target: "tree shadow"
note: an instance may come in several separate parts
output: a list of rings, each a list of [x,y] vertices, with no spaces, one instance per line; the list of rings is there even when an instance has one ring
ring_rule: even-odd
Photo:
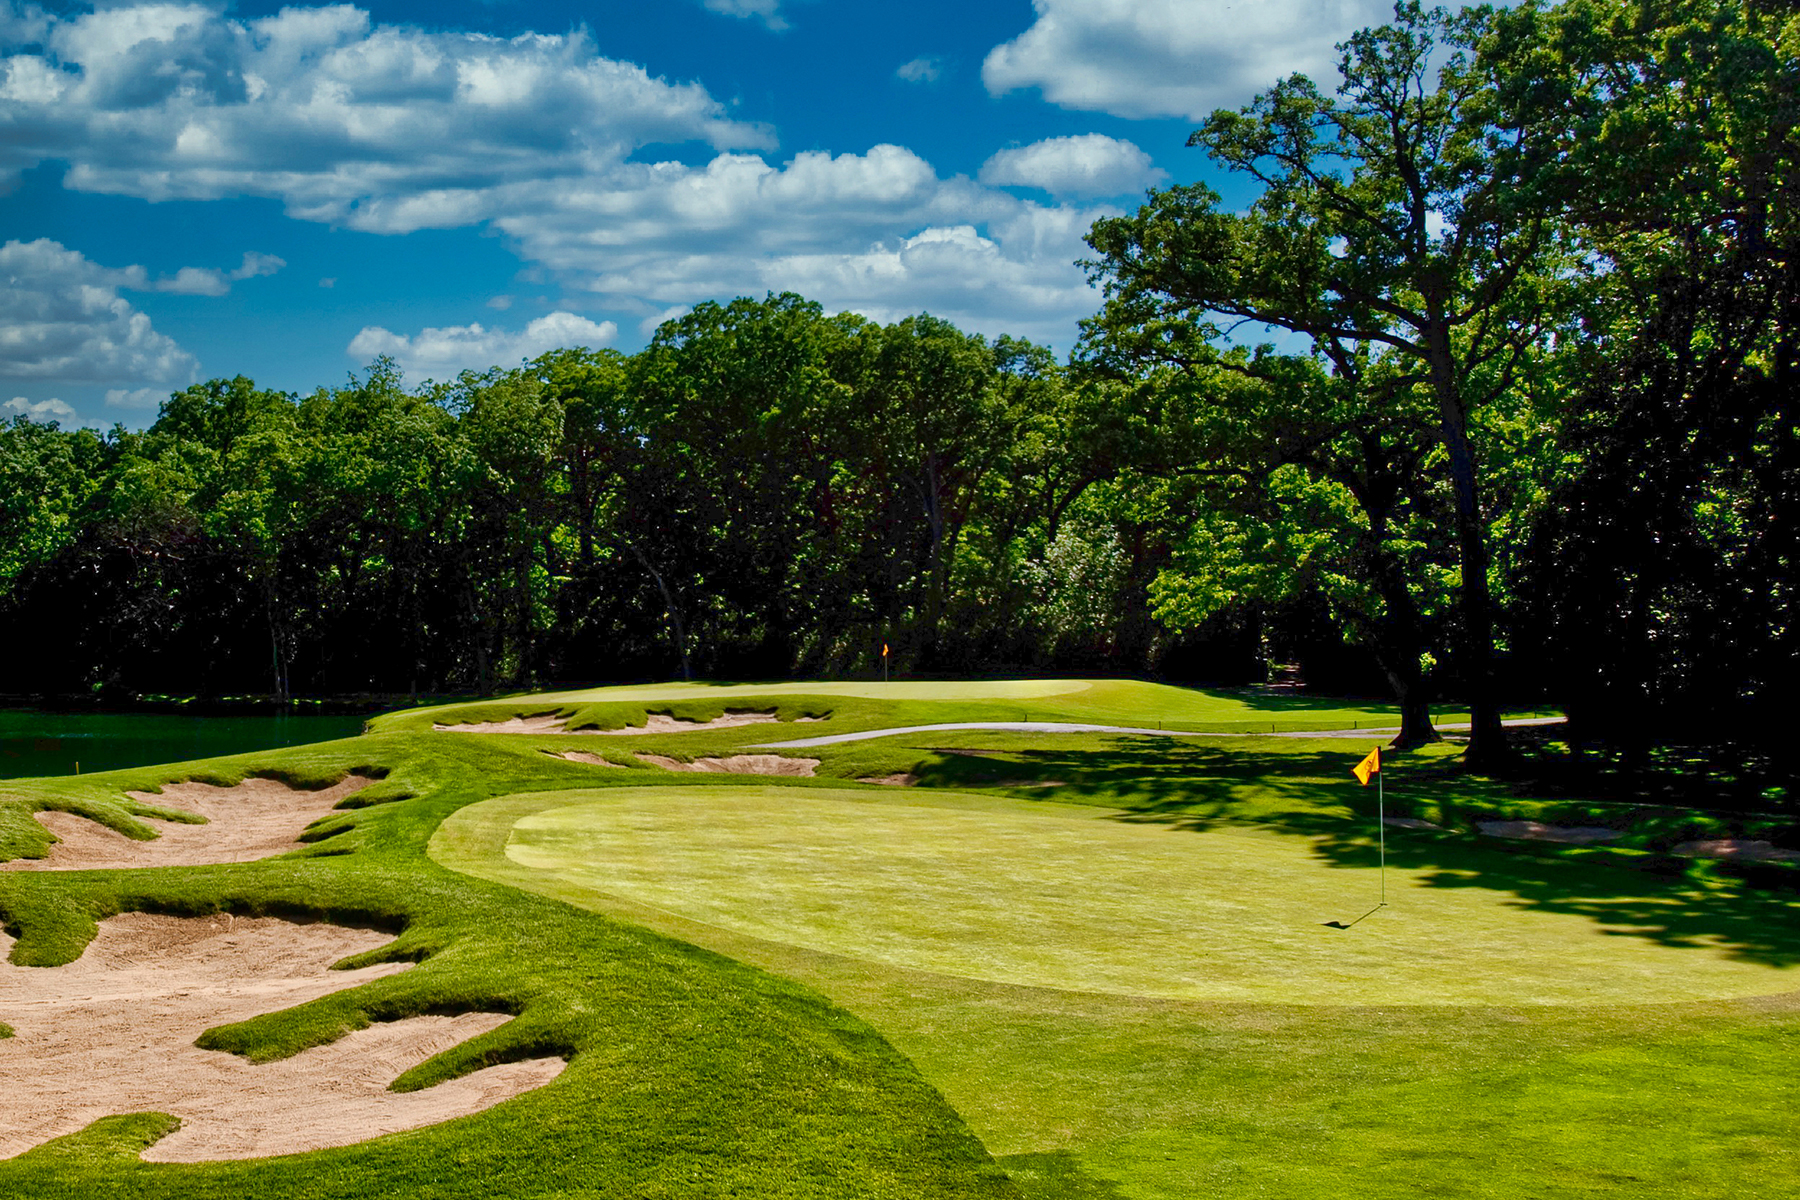
[[[1391,760],[1385,807],[1388,816],[1418,816],[1445,826],[1442,830],[1387,829],[1387,863],[1430,888],[1480,888],[1508,894],[1520,908],[1582,916],[1613,935],[1642,937],[1671,947],[1723,949],[1738,958],[1778,967],[1800,964],[1800,873],[1784,864],[1746,866],[1660,854],[1672,840],[1691,833],[1705,813],[1586,797],[1534,797],[1513,782],[1469,774],[1453,763]],[[1361,747],[1341,751],[1206,745],[1121,736],[1098,748],[1014,748],[1004,745],[951,755],[925,768],[927,782],[979,787],[982,774],[1060,780],[1063,786],[1015,794],[1036,802],[1089,803],[1125,810],[1114,819],[1198,832],[1227,827],[1254,827],[1309,839],[1315,855],[1333,867],[1377,867],[1376,789],[1359,787],[1347,774]],[[1602,825],[1627,832],[1621,843],[1585,846],[1491,838],[1473,832],[1478,820],[1522,815],[1552,823]]]

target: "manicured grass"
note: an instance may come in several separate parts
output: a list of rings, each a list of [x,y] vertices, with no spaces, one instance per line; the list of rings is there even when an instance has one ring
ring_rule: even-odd
[[[1048,1200],[1304,1197],[1778,1196],[1799,1192],[1800,1006],[1787,980],[1800,956],[1792,892],[1749,890],[1733,868],[1670,859],[1673,839],[1745,828],[1730,815],[1545,795],[1460,773],[1449,745],[1391,761],[1388,810],[1446,823],[1447,832],[1393,831],[1388,844],[1395,907],[1340,931],[1367,906],[1336,901],[1370,892],[1374,795],[1347,778],[1363,742],[938,733],[819,748],[820,777],[769,788],[636,766],[635,753],[712,756],[781,737],[962,720],[1067,720],[1249,731],[1265,720],[1292,729],[1392,722],[1380,707],[1197,693],[1125,681],[1081,681],[1077,690],[1019,695],[1016,683],[869,695],[880,685],[685,686],[457,705],[453,721],[553,711],[615,727],[650,709],[703,718],[734,707],[830,717],[818,723],[616,738],[428,733],[449,710],[391,713],[370,737],[300,749],[98,777],[0,784],[0,855],[44,841],[29,810],[81,804],[119,828],[138,821],[121,790],[198,776],[225,784],[251,770],[318,784],[353,769],[384,775],[295,857],[234,867],[0,876],[0,912],[20,962],[67,962],[106,914],[124,909],[329,916],[397,931],[390,954],[425,959],[414,971],[210,1035],[209,1042],[262,1059],[292,1052],[375,1018],[498,1006],[519,1020],[408,1075],[404,1087],[508,1057],[568,1053],[571,1067],[551,1086],[466,1120],[310,1156],[194,1167],[141,1164],[133,1157],[167,1122],[158,1113],[115,1117],[0,1167],[0,1196],[1011,1196]],[[1499,842],[1470,832],[1487,815],[1614,825],[1627,835],[1610,849]],[[1360,966],[1333,981],[1349,995],[1304,995],[1332,947],[1354,947]],[[921,776],[921,789],[858,787],[847,780],[904,771]],[[1180,955],[1231,966],[1165,986]],[[514,854],[548,853],[549,871],[506,856],[516,824],[536,814]],[[563,748],[603,753],[627,771],[561,761]]]
[[[1522,1197],[1782,1195],[1800,1183],[1794,1121],[1800,1005],[1794,995],[1663,1003],[1320,1004],[1199,1001],[1035,987],[954,975],[780,942],[522,865],[503,852],[514,823],[535,811],[556,811],[557,797],[519,796],[465,810],[439,830],[432,853],[486,875],[632,920],[805,982],[870,1020],[942,1090],[1030,1197],[1165,1200],[1197,1196]],[[1178,746],[1130,738],[1042,738],[984,733],[957,736],[954,755],[887,742],[871,768],[921,759],[932,769],[1066,780],[1066,787],[1010,792],[1006,800],[933,798],[969,814],[988,808],[1068,822],[1067,802],[1136,811],[1136,819],[1194,836],[1255,837],[1303,846],[1322,872],[1365,873],[1374,795],[1346,778],[1359,744],[1274,740]],[[1652,960],[1678,986],[1689,958],[1730,962],[1779,980],[1800,957],[1789,896],[1753,892],[1705,863],[1674,876],[1654,857],[1470,837],[1394,831],[1389,857],[1412,881],[1407,903],[1485,895],[1494,917],[1549,918],[1579,943],[1583,926],[1610,951]],[[1639,811],[1533,795],[1454,771],[1450,746],[1390,762],[1389,809],[1467,824],[1486,814],[1578,821],[1609,815],[1627,825]],[[707,811],[722,810],[743,781],[685,779],[674,785]],[[868,789],[878,805],[917,806],[920,796]],[[1080,903],[1105,903],[1105,882],[1070,891]],[[807,806],[828,803],[829,783],[803,793]],[[1471,946],[1466,971],[1479,979],[1488,968]],[[1369,934],[1377,917],[1342,934],[1345,939]],[[1129,942],[1136,927],[1120,922],[1116,938]]]
[[[1387,874],[1389,906],[1349,932],[1326,923],[1352,921],[1377,905],[1376,864],[1342,864],[1314,854],[1310,839],[1244,827],[1194,831],[1084,807],[956,795],[898,796],[787,787],[663,787],[534,794],[533,812],[516,821],[505,849],[512,861],[581,885],[760,938],[898,966],[1014,984],[1159,997],[1314,1004],[1491,1004],[1650,1003],[1781,992],[1800,985],[1800,973],[1722,945],[1693,950],[1616,934],[1574,911],[1520,911],[1505,888],[1435,886],[1435,871],[1398,866]],[[1678,906],[1680,889],[1649,887],[1643,902]],[[1570,893],[1583,889],[1582,868],[1560,867]],[[451,826],[480,814],[479,805],[452,816]]]

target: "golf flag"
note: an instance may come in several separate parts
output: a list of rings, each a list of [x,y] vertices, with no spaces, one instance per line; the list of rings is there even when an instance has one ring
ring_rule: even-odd
[[[889,655],[889,648],[888,644],[884,642],[882,649],[882,655],[885,660]]]
[[[1379,773],[1381,768],[1380,759],[1380,749],[1378,745],[1360,762],[1353,769],[1353,773],[1363,787],[1367,785],[1371,776]]]

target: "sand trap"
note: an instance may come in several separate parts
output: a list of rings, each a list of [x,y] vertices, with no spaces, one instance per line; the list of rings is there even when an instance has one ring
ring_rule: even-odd
[[[622,765],[598,755],[583,751],[568,751],[558,753],[552,756],[563,760],[598,766],[624,769]]]
[[[1719,858],[1746,861],[1800,861],[1800,851],[1777,848],[1770,841],[1731,838],[1682,842],[1671,849],[1674,854],[1686,856]]]
[[[506,721],[447,725],[433,724],[435,731],[481,733],[519,733],[621,736],[691,732],[777,722],[779,718],[774,713],[758,712],[731,712],[706,722],[690,721],[656,713],[648,714],[646,725],[607,730],[566,728],[566,719],[552,715],[512,718]]]
[[[366,776],[350,775],[330,787],[312,791],[294,788],[276,779],[251,778],[232,788],[193,782],[165,785],[161,793],[128,792],[132,799],[159,807],[191,811],[208,819],[200,825],[140,818],[160,834],[154,841],[138,842],[87,818],[64,812],[40,812],[35,816],[58,840],[43,859],[16,859],[0,864],[0,870],[66,870],[111,869],[248,862],[291,851],[303,845],[297,838],[311,824],[330,813],[346,797],[376,781]]]
[[[687,763],[666,756],[650,754],[637,754],[640,761],[671,771],[709,773],[744,774],[793,777],[813,777],[822,760],[795,758],[766,754],[700,758]]]
[[[517,717],[498,722],[451,724],[433,724],[434,731],[485,733],[511,733],[558,734],[568,732],[564,727],[566,719],[553,714],[527,717]]]
[[[859,777],[857,782],[868,784],[909,787],[918,785],[919,778],[916,774],[908,773],[897,773],[883,776]]]
[[[385,1090],[394,1077],[432,1055],[507,1022],[508,1016],[486,1013],[420,1018],[374,1026],[285,1060],[260,1065],[192,1044],[207,1029],[288,1007],[407,969],[409,964],[383,964],[344,973],[327,969],[342,957],[382,946],[391,935],[325,924],[296,924],[274,919],[183,919],[132,913],[108,919],[79,961],[55,969],[21,968],[0,961],[0,1017],[16,1034],[0,1042],[0,1158],[8,1158],[112,1114],[158,1110],[180,1117],[182,1127],[141,1155],[153,1161],[206,1161],[291,1153],[348,1144],[473,1113],[554,1079],[566,1065],[558,1058],[494,1066],[417,1093],[397,1094]],[[10,939],[0,933],[0,952],[10,952]]]
[[[1482,834],[1502,838],[1543,841],[1567,844],[1590,844],[1616,839],[1622,836],[1621,831],[1603,827],[1576,827],[1549,825],[1528,820],[1478,822],[1477,827]]]

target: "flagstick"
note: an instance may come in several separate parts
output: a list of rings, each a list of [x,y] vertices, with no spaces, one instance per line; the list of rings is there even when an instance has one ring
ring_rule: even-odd
[[[1385,816],[1384,793],[1384,772],[1377,770],[1378,786],[1378,822],[1380,853],[1379,875],[1380,879],[1380,906],[1385,906]]]

